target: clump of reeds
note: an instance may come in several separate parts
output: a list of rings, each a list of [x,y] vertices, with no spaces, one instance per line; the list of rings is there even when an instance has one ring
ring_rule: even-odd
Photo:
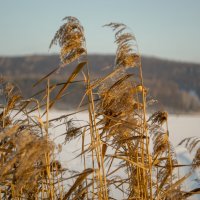
[[[53,199],[55,195],[59,193],[55,189],[59,186],[51,181],[54,180],[55,161],[53,158],[55,147],[54,143],[47,137],[45,130],[44,124],[41,123],[42,120],[40,116],[34,117],[33,114],[37,115],[37,112],[33,113],[27,105],[36,103],[39,106],[36,100],[32,99],[24,100],[19,91],[13,84],[1,80],[3,103],[2,101],[0,116],[0,199],[37,199],[40,197]],[[59,174],[57,174],[57,175],[59,179]],[[61,169],[57,170],[57,172]]]
[[[3,107],[0,120],[1,130],[0,141],[1,155],[0,183],[1,199],[16,198],[21,199],[57,199],[61,200],[76,199],[136,199],[147,200],[160,199],[164,200],[185,199],[199,192],[199,188],[189,191],[183,191],[181,184],[191,175],[193,171],[180,178],[177,173],[177,168],[184,167],[178,164],[174,150],[169,140],[168,119],[167,113],[163,111],[155,112],[148,120],[146,111],[148,90],[144,84],[140,54],[138,52],[135,36],[127,30],[127,26],[123,24],[113,23],[106,25],[115,31],[115,42],[117,46],[115,63],[111,73],[97,80],[91,81],[85,43],[84,30],[79,21],[73,17],[65,17],[66,21],[55,34],[50,46],[58,43],[61,48],[60,56],[61,64],[46,76],[37,82],[47,81],[47,87],[44,91],[43,105],[32,99],[24,100],[18,95],[13,93],[13,89],[7,89],[7,103]],[[82,141],[81,151],[78,158],[83,160],[83,169],[80,173],[73,169],[71,176],[64,175],[62,166],[59,161],[55,159],[55,145],[49,139],[48,131],[49,123],[66,118],[65,144],[75,138],[80,137]],[[87,108],[89,120],[85,125],[77,126],[73,119],[68,120],[68,115],[73,116],[73,113],[50,120],[48,119],[49,110],[65,93],[70,84],[75,83],[75,79],[79,74],[83,74],[83,83],[85,87],[85,94],[80,101],[80,105],[76,113],[81,112],[82,107]],[[50,77],[62,67],[67,66],[70,62],[78,63],[71,75],[66,78],[66,82],[55,85],[50,85]],[[200,166],[199,138],[188,138],[182,141],[190,151],[197,150],[192,165],[193,170]],[[39,111],[42,106],[45,106],[46,121],[41,116],[34,118],[29,114],[34,110]],[[21,120],[11,117],[10,112],[14,110],[25,114],[25,118]],[[52,100],[50,93],[57,88],[57,94]],[[31,111],[27,110],[30,103],[36,102]],[[151,150],[150,146],[151,141],[154,146]],[[69,185],[68,180],[73,180]],[[84,101],[87,105],[83,106]]]

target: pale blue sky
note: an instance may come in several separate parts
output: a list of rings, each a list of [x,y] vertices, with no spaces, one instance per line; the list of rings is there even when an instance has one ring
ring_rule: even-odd
[[[116,46],[113,44],[114,38],[112,31],[107,28],[102,28],[102,25],[111,22],[121,22],[126,24],[132,29],[136,36],[141,54],[182,61],[192,61],[200,63],[200,0],[109,0],[31,0],[0,0],[0,55],[46,54],[48,53],[48,47],[50,42],[56,31],[62,23],[61,19],[67,16],[75,16],[80,20],[85,29],[87,44],[89,53],[114,53]],[[53,53],[57,51],[56,47],[49,52]]]

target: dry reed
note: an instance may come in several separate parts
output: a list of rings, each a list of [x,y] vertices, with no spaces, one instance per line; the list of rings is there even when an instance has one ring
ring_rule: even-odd
[[[105,26],[112,28],[115,33],[115,42],[117,46],[116,57],[113,72],[91,83],[90,78],[89,65],[87,59],[87,50],[85,44],[84,30],[79,21],[74,17],[65,17],[66,21],[56,33],[50,45],[59,44],[61,48],[60,57],[61,63],[57,68],[41,79],[35,85],[47,80],[47,88],[40,92],[44,94],[43,104],[39,104],[35,99],[24,100],[12,85],[2,82],[6,102],[2,107],[0,118],[0,190],[1,194],[0,199],[54,199],[65,200],[72,199],[76,200],[81,199],[121,199],[162,200],[185,199],[200,192],[199,188],[189,191],[183,191],[181,185],[200,164],[199,138],[187,138],[180,143],[185,145],[190,151],[196,151],[191,167],[191,172],[182,178],[178,176],[176,169],[183,166],[178,165],[174,149],[169,140],[168,119],[167,113],[162,111],[155,112],[148,120],[146,109],[147,103],[146,99],[148,91],[145,87],[142,72],[141,59],[137,47],[137,43],[134,35],[128,31],[127,26],[123,24],[111,23]],[[62,96],[78,75],[82,73],[86,92],[79,104],[81,108],[84,98],[87,104],[89,119],[88,124],[77,127],[75,121],[68,119],[69,114],[49,121],[49,110]],[[72,172],[70,177],[63,176],[66,170],[56,158],[56,146],[49,138],[49,124],[62,119],[66,120],[65,140],[63,144],[80,137],[82,141],[80,156],[83,162],[83,172]],[[75,69],[58,90],[56,97],[51,100],[50,95],[51,91],[56,89],[59,84],[50,85],[50,77],[62,67],[67,66],[70,62],[78,63]],[[46,121],[41,117],[40,108],[45,105]],[[32,111],[38,111],[38,117],[31,117]],[[67,180],[73,180],[70,186],[64,187],[68,184]],[[153,144],[153,150],[149,149],[151,140]],[[116,191],[121,197],[115,196]],[[34,105],[30,110],[30,104]],[[15,111],[14,117],[11,115]]]

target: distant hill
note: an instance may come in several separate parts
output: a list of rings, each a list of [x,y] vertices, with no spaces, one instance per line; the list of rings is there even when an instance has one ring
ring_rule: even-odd
[[[179,112],[193,112],[200,111],[200,64],[188,63],[166,60],[150,57],[143,57],[142,60],[143,72],[145,84],[149,89],[150,96],[158,101],[157,107],[160,109],[167,109],[168,111]],[[34,56],[12,57],[0,57],[0,73],[7,78],[18,85],[25,97],[30,97],[45,85],[40,85],[39,88],[33,89],[32,86],[37,80],[45,75],[55,68],[59,63],[59,55],[32,55]],[[91,73],[94,78],[99,77],[111,71],[114,61],[114,55],[89,55],[89,65],[91,69]],[[72,96],[66,96],[61,102],[61,107],[65,106],[66,107],[74,106],[78,104],[79,98],[84,92],[83,87],[80,83],[70,87],[77,88],[77,94],[68,94]],[[65,80],[72,70],[73,66],[68,66],[65,70],[55,76],[52,82],[56,82],[58,80]],[[72,97],[74,101],[71,101]]]

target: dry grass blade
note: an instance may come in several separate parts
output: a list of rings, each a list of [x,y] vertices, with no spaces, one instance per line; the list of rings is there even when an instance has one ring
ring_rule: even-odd
[[[142,165],[144,164],[139,162],[135,162],[131,160],[130,160],[124,156],[112,155],[107,155],[107,157],[113,157],[119,159],[120,159],[127,162],[140,168],[146,170],[148,170],[146,166]]]
[[[88,176],[95,171],[94,170],[94,169],[89,168],[85,170],[81,173],[80,173],[78,177],[67,193],[65,194],[62,200],[67,200],[70,196],[76,189],[79,185],[80,186],[87,176]]]
[[[60,98],[71,82],[75,79],[78,74],[83,68],[86,64],[88,62],[82,62],[80,63],[79,63],[68,79],[61,89],[60,90],[53,101],[50,103],[49,108],[50,109],[55,103],[59,98],[60,100]]]
[[[191,172],[187,174],[183,177],[171,185],[169,189],[166,190],[162,193],[164,193],[161,198],[162,198],[166,197],[170,195],[170,191],[171,193],[176,187],[180,187],[181,184],[187,179],[189,178],[187,177],[190,177],[192,173]]]
[[[44,80],[50,78],[50,76],[60,69],[60,67],[58,67],[56,68],[42,78],[36,82],[33,86],[34,88],[36,86]]]
[[[200,188],[196,188],[188,192],[185,192],[184,197],[187,198],[191,196],[196,194],[200,194]]]
[[[119,68],[115,70],[110,73],[104,77],[96,81],[91,85],[90,86],[87,90],[86,93],[88,93],[93,89],[94,89],[106,81],[110,78],[111,78],[123,69]]]
[[[72,199],[75,200],[76,200],[80,198],[80,199],[84,199],[83,198],[82,196],[86,194],[87,194],[88,190],[88,188],[90,188],[93,184],[93,182],[92,182],[88,184],[86,184],[88,185],[83,188],[82,187],[80,191],[78,191],[77,195],[74,195],[76,196]]]
[[[102,158],[104,161],[105,154],[107,149],[107,145],[108,144],[104,143],[102,145]]]
[[[60,82],[62,83],[52,84],[50,87],[50,91],[54,90],[57,86],[60,86],[65,84],[65,82]],[[40,94],[45,93],[46,89],[43,89],[39,91],[29,98],[33,98],[39,95]],[[84,80],[78,80],[76,81],[72,81],[71,84],[84,82]]]

